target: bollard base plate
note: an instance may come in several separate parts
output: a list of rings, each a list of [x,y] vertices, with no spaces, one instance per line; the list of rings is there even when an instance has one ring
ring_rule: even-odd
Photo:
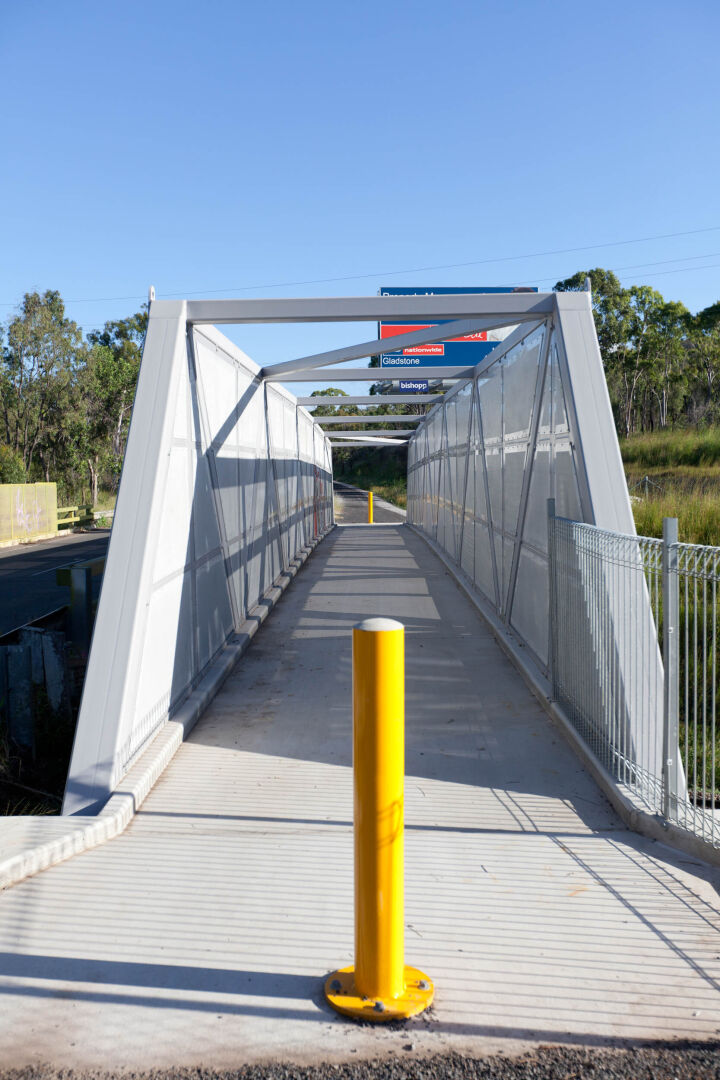
[[[334,972],[326,978],[324,989],[326,998],[329,1004],[340,1013],[358,1019],[380,1023],[393,1020],[404,1019],[422,1012],[432,1004],[434,993],[434,987],[427,975],[415,968],[406,966],[404,970],[404,979],[405,989],[398,998],[368,998],[362,996],[355,985],[354,977],[355,967],[351,966]]]

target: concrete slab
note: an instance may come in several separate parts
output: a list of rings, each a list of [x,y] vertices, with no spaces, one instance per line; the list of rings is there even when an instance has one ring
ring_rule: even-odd
[[[594,1046],[668,1037],[711,1038],[720,1030],[720,919],[716,893],[720,875],[689,858],[625,831],[435,555],[408,528],[336,529],[317,549],[123,836],[0,893],[0,1058],[7,1066],[39,1062],[113,1069],[179,1065],[229,1066],[257,1059],[337,1060],[395,1052],[411,1041],[416,1053],[460,1049],[476,1053],[513,1052],[540,1041]],[[332,1013],[321,1000],[322,976],[352,958],[350,627],[369,614],[397,617],[407,626],[406,956],[436,980],[436,1004],[431,1014],[391,1030],[357,1025]]]

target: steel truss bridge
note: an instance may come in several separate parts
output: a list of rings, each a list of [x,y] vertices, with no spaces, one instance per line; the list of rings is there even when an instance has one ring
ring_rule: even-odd
[[[643,570],[587,292],[258,300],[153,301],[62,817],[5,819],[0,850],[0,1049],[7,1065],[42,1061],[68,1066],[223,1065],[267,1057],[312,1060],[380,1053],[376,1030],[351,1030],[323,1008],[321,978],[352,952],[352,818],[350,742],[350,627],[365,616],[387,616],[405,623],[407,646],[407,960],[432,969],[437,994],[433,1021],[412,1029],[416,1049],[481,1051],[551,1042],[621,1045],[630,1040],[715,1037],[719,979],[715,811],[700,811],[703,827],[688,827],[689,785],[668,706],[657,611]],[[345,364],[378,355],[388,344],[373,339],[261,369],[217,329],[224,324],[375,322],[442,323],[392,338],[398,350],[485,330],[510,331],[477,367],[423,369],[423,377],[452,381],[445,394],[295,398],[292,382],[369,382],[373,372]],[[336,527],[334,523],[332,446],[354,443],[408,447],[407,524]],[[374,405],[386,403],[427,405],[426,414],[372,418],[372,430],[338,430],[367,416],[315,417],[316,404]],[[630,544],[612,564],[597,557],[600,534],[623,537]],[[400,1050],[409,1032],[385,1032],[382,1047]],[[393,368],[392,380],[417,375],[417,368]],[[562,576],[554,552],[562,541]]]

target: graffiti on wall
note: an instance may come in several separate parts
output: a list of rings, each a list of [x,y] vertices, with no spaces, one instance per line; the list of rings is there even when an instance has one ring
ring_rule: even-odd
[[[30,536],[41,532],[41,523],[43,511],[36,493],[25,493],[18,485],[15,495],[15,531],[16,535]]]

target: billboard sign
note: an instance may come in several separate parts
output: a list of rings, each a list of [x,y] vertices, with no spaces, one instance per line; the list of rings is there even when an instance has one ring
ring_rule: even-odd
[[[427,393],[429,390],[429,380],[413,379],[401,379],[399,382],[399,390],[402,392],[410,392]]]
[[[432,327],[448,320],[426,323],[384,322],[378,323],[378,335],[381,340],[388,340],[388,351],[379,355],[381,369],[401,366],[416,367],[471,366],[477,364],[514,330],[513,326],[475,333],[435,343],[416,346],[400,350],[393,350],[392,345],[393,336]],[[516,289],[505,287],[462,287],[380,287],[380,296],[419,296],[521,292],[537,292],[537,288]]]

